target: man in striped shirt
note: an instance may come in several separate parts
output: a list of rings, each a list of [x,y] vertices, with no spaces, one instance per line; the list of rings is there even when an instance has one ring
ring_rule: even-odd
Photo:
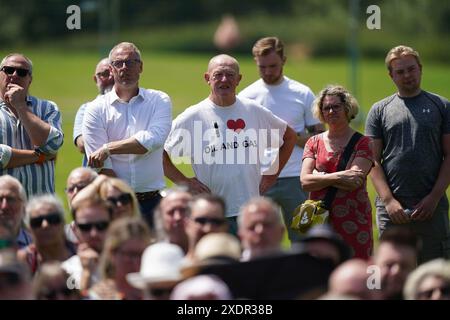
[[[22,183],[28,196],[45,193],[54,193],[55,189],[54,182],[54,170],[56,153],[63,143],[63,134],[61,126],[61,115],[55,103],[28,95],[28,90],[32,80],[32,62],[25,55],[14,53],[6,56],[0,63],[0,175],[8,174],[15,177]]]

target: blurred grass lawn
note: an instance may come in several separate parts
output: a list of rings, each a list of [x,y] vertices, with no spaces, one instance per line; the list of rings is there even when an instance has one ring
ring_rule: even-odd
[[[65,201],[64,187],[67,176],[72,169],[81,165],[82,156],[77,151],[72,142],[73,122],[77,109],[81,104],[94,98],[98,94],[92,76],[95,65],[101,59],[96,52],[89,53],[69,52],[56,50],[48,51],[24,50],[25,54],[32,59],[34,65],[33,80],[30,93],[39,97],[55,101],[62,112],[65,141],[58,155],[56,174],[56,184],[57,194]],[[172,99],[174,118],[187,107],[200,101],[208,95],[208,88],[203,79],[203,75],[210,57],[205,55],[162,53],[155,54],[143,52],[144,69],[140,83],[140,87],[159,89],[169,94]],[[288,59],[285,69],[286,75],[307,85],[317,94],[326,84],[339,83],[349,88],[350,71],[348,61],[341,59],[329,59],[292,61]],[[375,102],[395,92],[395,88],[388,76],[384,64],[384,56],[377,61],[365,60],[360,63],[358,89],[357,97],[361,107],[360,116],[351,124],[363,133],[365,117],[371,105]],[[423,61],[423,88],[449,98],[450,65],[434,64]],[[250,55],[243,57],[237,56],[243,77],[238,90],[242,89],[257,79],[258,73]],[[375,195],[370,180],[368,184],[369,193],[372,203]],[[193,171],[186,165],[179,168],[190,176]],[[3,57],[7,52],[0,52]],[[169,187],[171,182],[167,181]]]

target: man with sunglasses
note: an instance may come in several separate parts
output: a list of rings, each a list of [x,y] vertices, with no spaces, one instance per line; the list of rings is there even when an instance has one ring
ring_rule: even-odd
[[[32,198],[27,205],[26,210],[26,215],[27,223],[31,230],[34,242],[18,252],[18,258],[28,265],[33,275],[42,263],[48,261],[65,261],[76,253],[75,245],[67,241],[64,232],[64,209],[60,200],[53,195],[46,194]]]
[[[39,99],[29,95],[29,90],[32,80],[32,62],[25,55],[14,53],[6,56],[0,63],[0,128],[0,175],[8,174],[18,178],[24,187],[28,196],[45,193],[54,193],[55,189],[54,180],[55,156],[63,141],[63,133],[61,127],[61,116],[56,104],[50,101]]]
[[[89,166],[98,170],[103,174],[119,178],[127,182],[135,192],[141,208],[142,213],[149,225],[153,226],[153,211],[161,198],[159,192],[165,185],[162,163],[162,148],[171,127],[171,113],[172,105],[169,96],[158,90],[139,88],[139,79],[143,69],[143,63],[139,49],[133,44],[126,41],[115,46],[109,53],[110,71],[114,78],[114,87],[110,92],[98,98],[89,104],[84,117],[82,129]]]
[[[98,89],[99,95],[103,95],[111,90],[114,84],[114,79],[109,69],[109,58],[104,58],[97,64],[93,78],[93,79],[96,84]],[[82,135],[82,126],[85,110],[88,104],[89,103],[85,103],[81,105],[76,114],[73,131],[73,142],[80,152],[84,155],[83,160],[83,166],[87,166],[87,159],[85,153],[84,143],[84,139]]]
[[[188,238],[189,248],[186,257],[189,261],[194,259],[195,247],[202,237],[209,233],[224,232],[228,232],[228,223],[225,217],[225,213],[226,209],[224,200],[218,196],[210,194],[203,194],[195,197],[189,204],[187,212],[186,231]]]
[[[100,279],[98,271],[99,258],[103,249],[107,229],[111,220],[112,212],[111,206],[106,202],[98,197],[91,197],[75,203],[72,209],[73,220],[75,221],[75,233],[79,241],[77,254],[62,263],[62,267],[71,275],[76,287],[83,291],[90,287]]]

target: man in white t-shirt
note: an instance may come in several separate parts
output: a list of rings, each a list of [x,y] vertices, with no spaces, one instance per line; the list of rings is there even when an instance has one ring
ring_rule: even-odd
[[[252,197],[265,193],[273,184],[290,156],[296,140],[295,132],[282,120],[253,101],[236,97],[236,89],[242,77],[239,71],[239,64],[233,57],[226,55],[218,55],[211,59],[204,77],[211,90],[208,98],[195,105],[188,108],[173,121],[171,132],[165,144],[164,161],[164,174],[177,184],[182,183],[187,184],[194,193],[211,192],[224,198],[226,205],[226,216],[229,221],[231,232],[236,234],[237,230],[236,218],[242,205]],[[272,162],[269,170],[261,177],[261,165],[264,159],[263,152],[268,147],[280,148],[279,157]],[[191,164],[195,174],[194,178],[188,178],[175,167],[170,158]]]
[[[323,125],[313,116],[311,108],[315,97],[310,88],[283,75],[283,67],[286,60],[283,43],[277,37],[267,37],[257,41],[252,50],[261,78],[241,91],[238,96],[254,100],[269,110],[275,115],[284,120],[297,132],[297,140],[291,156],[276,182],[264,195],[270,197],[281,206],[290,241],[298,241],[299,237],[290,227],[293,210],[307,199],[307,193],[302,190],[299,177],[301,166],[304,145],[310,136],[324,131]],[[270,158],[275,158],[278,150],[269,148],[266,155]],[[268,168],[262,167],[263,172]]]

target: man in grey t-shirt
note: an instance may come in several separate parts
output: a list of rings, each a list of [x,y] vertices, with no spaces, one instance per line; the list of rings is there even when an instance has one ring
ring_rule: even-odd
[[[370,174],[378,196],[376,200],[377,214],[377,222],[380,233],[394,224],[409,224],[422,240],[422,249],[419,256],[419,263],[439,257],[450,258],[450,236],[448,214],[449,204],[445,193],[450,181],[450,104],[446,99],[422,90],[420,86],[422,71],[418,53],[411,48],[404,46],[399,46],[390,50],[386,58],[389,74],[398,89],[397,93],[374,104],[369,113],[366,124],[366,135],[373,138],[375,165]]]

